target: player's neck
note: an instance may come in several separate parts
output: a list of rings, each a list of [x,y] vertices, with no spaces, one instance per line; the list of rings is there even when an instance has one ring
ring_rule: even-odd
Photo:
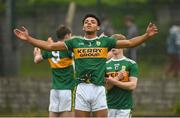
[[[97,35],[95,34],[85,34],[85,36],[84,37],[88,39],[92,39],[97,37]]]
[[[114,54],[113,59],[120,59],[124,57],[124,55],[122,54],[117,54],[119,55],[115,55]]]

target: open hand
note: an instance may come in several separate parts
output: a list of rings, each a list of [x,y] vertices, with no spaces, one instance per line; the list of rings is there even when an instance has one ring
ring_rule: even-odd
[[[27,41],[29,36],[28,30],[24,27],[22,27],[22,30],[18,29],[14,29],[14,33],[18,38],[22,40]]]
[[[150,37],[151,37],[157,34],[158,32],[157,26],[154,24],[150,22],[146,30],[146,32],[149,38]]]

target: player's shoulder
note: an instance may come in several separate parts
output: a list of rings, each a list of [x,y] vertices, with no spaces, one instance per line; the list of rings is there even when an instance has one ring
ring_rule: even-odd
[[[136,61],[133,60],[129,58],[125,57],[124,56],[124,60],[132,64],[136,64]]]
[[[113,61],[113,59],[111,58],[107,60],[106,63],[107,64]]]
[[[83,39],[83,37],[81,36],[72,36],[71,39]]]
[[[114,38],[104,35],[102,36],[100,36],[97,38],[105,40],[112,39]]]

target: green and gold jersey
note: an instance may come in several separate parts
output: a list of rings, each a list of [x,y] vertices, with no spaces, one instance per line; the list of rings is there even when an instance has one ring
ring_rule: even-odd
[[[69,51],[70,50],[74,52],[75,63],[76,77],[78,83],[87,82],[87,80],[92,83],[96,85],[104,85],[105,66],[106,60],[107,55],[108,51],[115,47],[116,43],[116,39],[115,39],[108,37],[97,37],[93,39],[88,39],[81,37],[75,37],[70,40],[65,41],[65,43]]]
[[[72,64],[72,53],[69,51],[54,51],[50,52],[46,51],[43,51],[42,54],[43,59],[48,59],[48,61],[50,65],[52,72],[52,78],[51,82],[52,80],[51,87],[53,89],[62,89],[60,90],[69,89],[73,89],[75,84],[74,75],[74,70]]]
[[[113,88],[107,91],[107,98],[108,108],[113,109],[130,109],[134,106],[133,105],[132,91],[127,90],[120,88],[116,86],[113,86]],[[129,77],[137,77],[138,72],[138,68],[136,62],[132,60],[125,57],[124,57],[120,59],[110,59],[110,60],[106,62],[106,76],[110,77],[114,77],[117,76],[117,72],[123,70],[127,71]],[[120,80],[125,82],[128,81],[127,79],[125,80]]]

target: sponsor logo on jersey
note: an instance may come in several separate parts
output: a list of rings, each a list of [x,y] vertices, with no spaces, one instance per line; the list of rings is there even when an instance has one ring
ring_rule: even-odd
[[[106,58],[107,57],[108,49],[106,48],[76,48],[75,47],[74,52],[75,59],[82,58]]]
[[[113,77],[113,78],[117,76],[118,74],[118,72],[110,72],[106,73],[107,77]]]
[[[119,69],[119,64],[114,64],[114,67],[117,72]]]
[[[82,42],[78,44],[80,45],[78,46],[83,46],[85,44]]]
[[[99,46],[101,45],[101,42],[100,41],[96,41],[96,45]]]
[[[114,78],[114,77],[118,76],[118,72],[107,72],[106,75],[106,77],[110,77]],[[126,76],[122,77],[124,78],[119,79],[119,81],[126,82],[130,81],[129,80],[128,73],[127,71]]]
[[[107,70],[111,70],[113,68],[111,67],[107,67]]]

